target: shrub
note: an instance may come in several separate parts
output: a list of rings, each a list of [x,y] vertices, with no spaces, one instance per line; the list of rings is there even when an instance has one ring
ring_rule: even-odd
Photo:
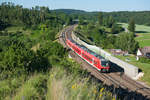
[[[150,59],[149,59],[145,57],[140,57],[139,61],[142,63],[150,63]]]

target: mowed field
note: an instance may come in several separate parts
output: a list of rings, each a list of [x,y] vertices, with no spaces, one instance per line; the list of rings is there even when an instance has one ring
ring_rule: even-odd
[[[8,33],[13,33],[20,32],[24,34],[30,34],[31,32],[32,31],[28,29],[24,30],[22,26],[12,26],[5,29]]]
[[[150,26],[140,25],[136,25],[136,33],[137,37],[135,38],[139,43],[139,45],[141,48],[145,46],[150,46]],[[128,24],[126,23],[118,23],[120,24],[124,27],[127,28],[128,26]]]

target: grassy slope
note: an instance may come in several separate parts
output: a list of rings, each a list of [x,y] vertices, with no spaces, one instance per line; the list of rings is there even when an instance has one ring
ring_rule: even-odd
[[[31,30],[27,29],[28,30],[23,30],[23,27],[21,26],[12,26],[5,29],[6,30],[10,33],[22,32],[22,33],[26,34],[30,34],[31,32]]]
[[[106,91],[105,88],[102,88],[102,85],[94,81],[89,80],[90,78],[91,77],[86,77],[70,75],[67,75],[67,72],[65,71],[61,68],[53,68],[50,73],[49,79],[48,82],[48,92],[46,98],[48,100],[95,100],[106,99],[108,100],[113,99],[113,95],[111,93]]]
[[[138,33],[137,35],[139,36],[135,38],[139,43],[139,44],[141,48],[145,46],[150,46],[150,33]]]
[[[149,32],[150,34],[150,26],[140,25],[136,25],[136,29],[137,33],[140,32],[140,33],[142,32],[146,33],[144,32]],[[120,24],[124,27],[127,28],[128,26],[128,24],[126,23],[118,23]]]

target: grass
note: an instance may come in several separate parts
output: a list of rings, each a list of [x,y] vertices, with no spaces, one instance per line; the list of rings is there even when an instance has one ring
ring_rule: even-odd
[[[135,28],[136,33],[150,33],[150,26],[141,25],[137,25],[136,23],[136,30]],[[119,23],[117,24],[121,24],[123,27],[128,28],[128,24],[126,23]]]
[[[6,30],[10,33],[22,32],[24,34],[31,34],[31,30],[27,29],[28,30],[23,30],[23,27],[21,26],[12,26],[5,29]]]
[[[1,85],[0,90],[0,100],[4,100],[5,99],[13,97],[11,96],[15,94],[17,90],[21,85],[22,84],[24,83],[24,76],[19,76],[21,77],[8,79],[2,80],[0,82],[0,87]]]
[[[62,69],[57,67],[58,68],[53,68],[51,71],[48,83],[48,90],[46,98],[46,100],[101,100],[99,99],[104,100],[105,99],[109,100],[113,98],[113,95],[109,92],[106,91],[105,88],[103,88],[101,84],[97,82],[93,81],[90,82],[90,77],[74,76],[72,74],[70,75],[66,74],[68,73]]]
[[[144,47],[145,46],[150,46],[150,26],[140,25],[136,25],[136,29],[135,29],[137,37],[135,38],[139,43],[140,48]],[[124,27],[127,28],[128,26],[128,24],[126,23],[118,23],[120,24]]]
[[[138,40],[139,44],[139,45],[141,48],[145,46],[150,46],[150,33],[138,33],[137,35],[139,36],[135,38],[137,42]]]
[[[21,87],[13,98],[13,100],[36,100],[34,99],[41,100],[45,98],[44,92],[45,93],[46,76],[41,74],[36,75],[32,76],[29,80],[25,82],[26,83],[21,86],[23,87]]]

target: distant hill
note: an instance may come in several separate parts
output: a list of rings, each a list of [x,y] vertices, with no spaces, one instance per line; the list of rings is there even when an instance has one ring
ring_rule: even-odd
[[[103,14],[104,18],[110,16],[112,16],[116,21],[121,22],[128,23],[128,22],[130,18],[134,18],[136,24],[145,24],[149,25],[148,24],[150,25],[150,11],[120,11],[116,12],[103,12]],[[55,11],[57,13],[61,12],[71,15],[82,16],[87,19],[92,20],[97,20],[98,12],[89,12],[81,10],[69,9],[57,9],[52,11]]]
[[[57,10],[52,10],[57,12],[60,13],[58,12],[63,12],[67,14],[87,14],[88,12],[81,10],[69,9],[55,9]]]

